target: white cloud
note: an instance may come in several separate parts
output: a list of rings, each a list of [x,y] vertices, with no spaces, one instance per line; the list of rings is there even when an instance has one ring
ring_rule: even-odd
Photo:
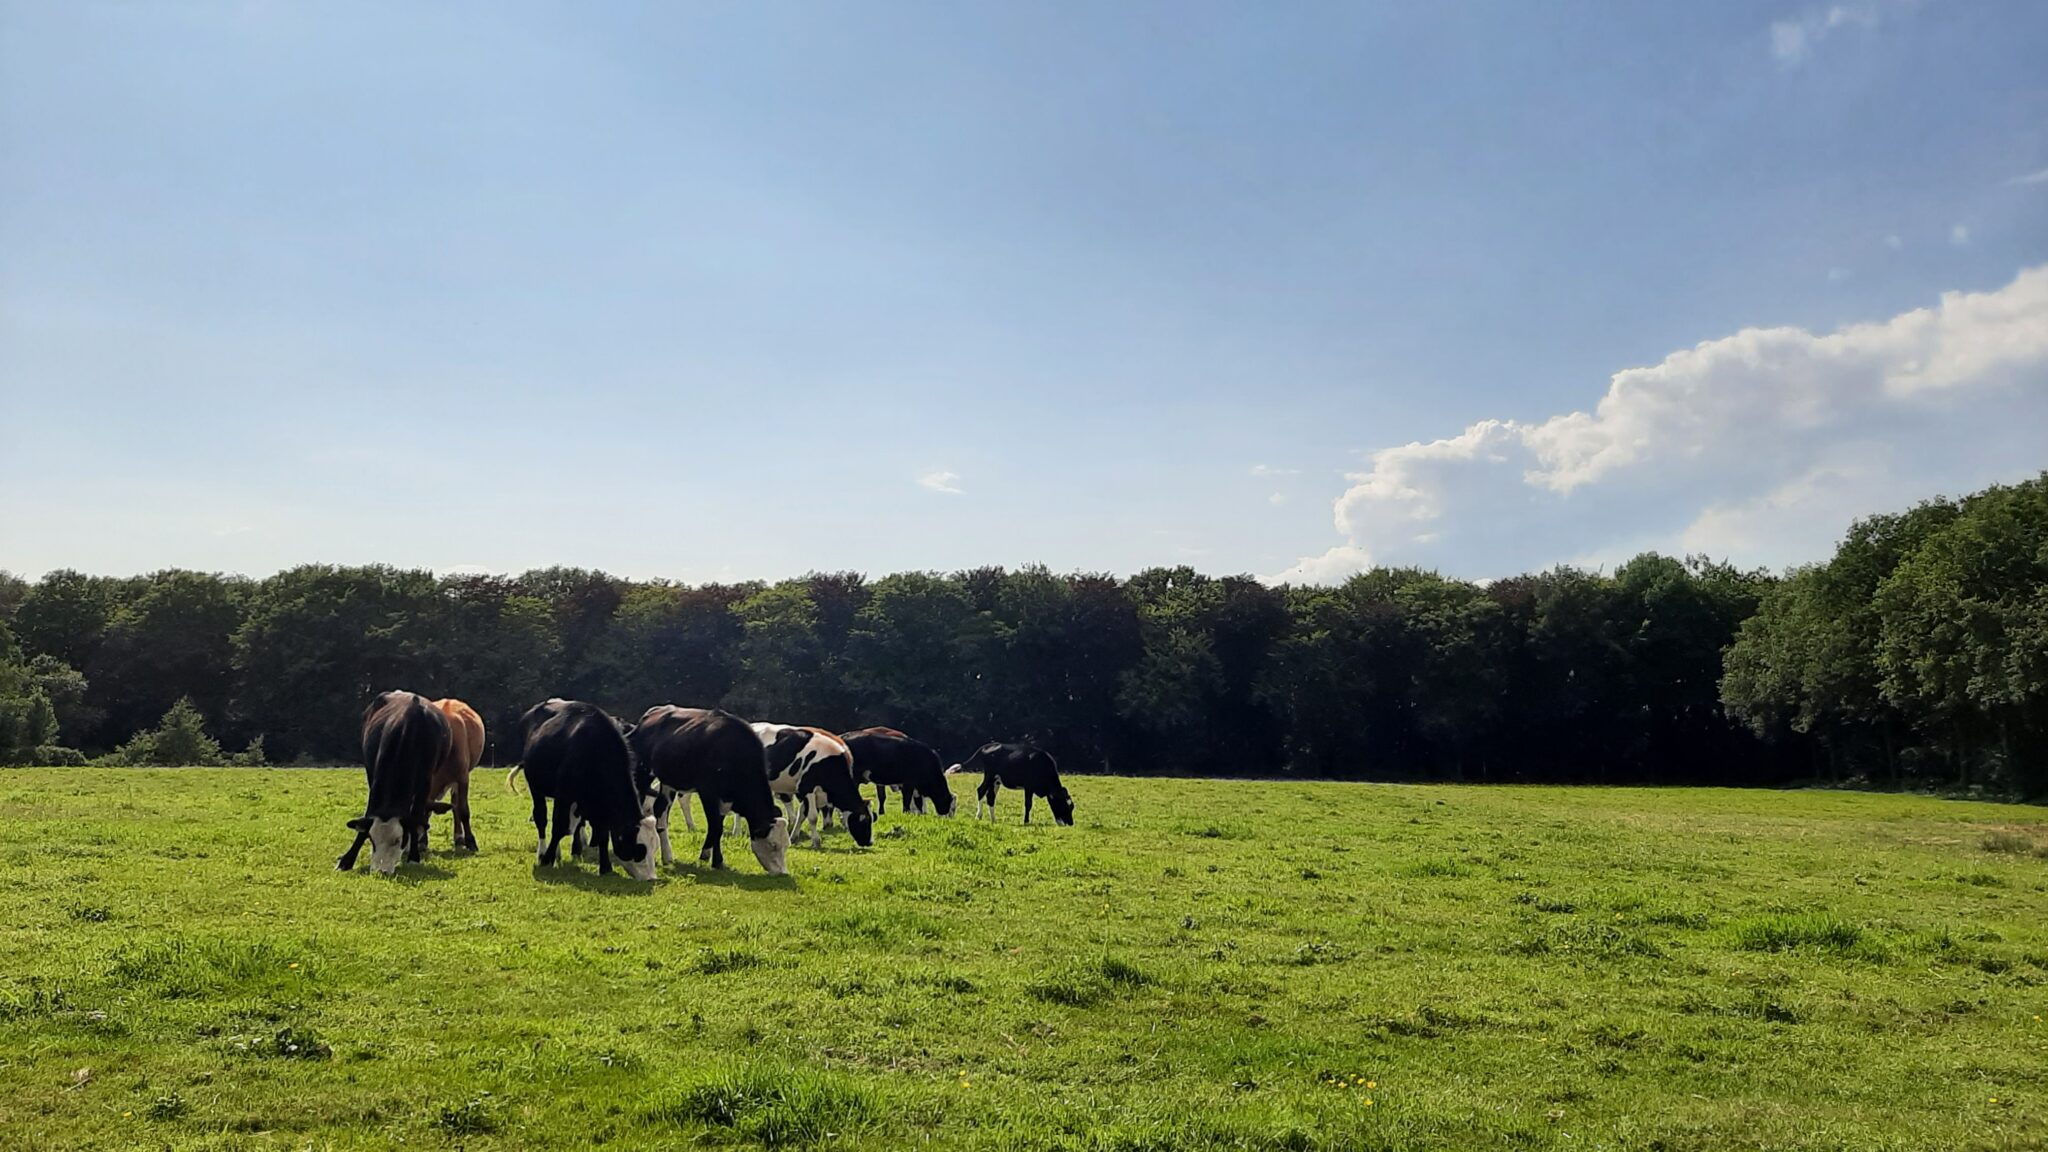
[[[2048,184],[2048,167],[2038,171],[2013,178],[2005,182],[2009,186],[2014,186]]]
[[[1804,62],[1818,44],[1839,30],[1848,27],[1873,28],[1880,22],[1881,12],[1877,3],[1842,3],[1809,13],[1796,19],[1774,22],[1770,27],[1770,42],[1773,55],[1783,66],[1792,67]]]
[[[1268,477],[1299,474],[1301,469],[1274,467],[1262,463],[1251,466],[1248,474],[1257,477]]]
[[[1966,225],[1958,223],[1950,229],[1950,241],[1957,246],[1967,245],[1970,240],[1970,230]]]
[[[1268,498],[1268,502],[1273,505],[1280,505],[1285,503],[1287,498],[1285,494],[1281,492],[1272,492]]]
[[[929,491],[946,494],[963,494],[964,490],[960,486],[961,476],[951,471],[940,470],[927,473],[919,477],[915,483]]]
[[[1343,544],[1305,559],[1274,579],[1305,581],[1338,578],[1373,563],[1434,565],[1465,572],[1524,571],[1578,556],[1625,556],[1643,548],[1709,550],[1744,563],[1782,564],[1822,556],[1850,519],[1942,491],[1961,491],[2048,467],[2048,264],[1989,292],[1944,294],[1937,305],[1822,335],[1791,327],[1749,329],[1673,353],[1658,364],[1619,371],[1594,407],[1535,422],[1480,420],[1452,437],[1379,450],[1333,505]]]

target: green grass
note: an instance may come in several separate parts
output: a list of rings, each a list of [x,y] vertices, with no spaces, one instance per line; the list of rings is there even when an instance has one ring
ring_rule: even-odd
[[[740,844],[725,875],[683,865],[652,886],[596,877],[589,863],[537,871],[523,802],[487,781],[476,803],[477,856],[438,852],[392,879],[331,871],[361,800],[361,774],[349,771],[45,769],[0,772],[0,1149],[911,1147],[1013,1149],[2012,1149],[2048,1147],[2048,865],[2048,810],[1849,793],[1433,787],[1074,779],[1079,826],[1001,824],[885,815],[874,849],[792,847],[790,878],[765,878]]]

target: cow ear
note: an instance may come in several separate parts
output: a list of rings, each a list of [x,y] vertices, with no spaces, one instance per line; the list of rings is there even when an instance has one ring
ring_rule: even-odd
[[[346,821],[346,826],[352,830],[361,832],[369,829],[371,822],[367,817],[360,817]]]

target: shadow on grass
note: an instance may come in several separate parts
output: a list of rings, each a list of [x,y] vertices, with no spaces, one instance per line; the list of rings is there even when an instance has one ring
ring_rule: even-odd
[[[392,878],[395,882],[411,886],[425,883],[445,881],[454,878],[454,872],[433,863],[422,862],[402,864]]]
[[[707,864],[680,860],[668,869],[666,875],[677,878],[687,877],[692,883],[740,888],[751,891],[793,891],[797,889],[795,877],[787,875],[776,876],[758,872],[738,872],[729,867],[723,870],[713,869]]]
[[[593,870],[586,871],[566,861],[553,866],[534,864],[532,868],[533,878],[541,883],[568,887],[615,896],[646,896],[652,894],[655,884],[645,881],[635,880],[616,870],[610,875],[599,874]]]

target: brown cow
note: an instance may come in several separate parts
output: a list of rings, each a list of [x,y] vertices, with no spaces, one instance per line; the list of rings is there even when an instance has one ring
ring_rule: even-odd
[[[480,761],[484,749],[485,733],[480,715],[472,707],[457,699],[449,698],[431,702],[446,716],[452,738],[447,752],[433,770],[429,790],[430,810],[436,812],[453,812],[453,846],[458,849],[479,850],[473,834],[468,800],[470,774]],[[442,800],[452,791],[452,804]]]

